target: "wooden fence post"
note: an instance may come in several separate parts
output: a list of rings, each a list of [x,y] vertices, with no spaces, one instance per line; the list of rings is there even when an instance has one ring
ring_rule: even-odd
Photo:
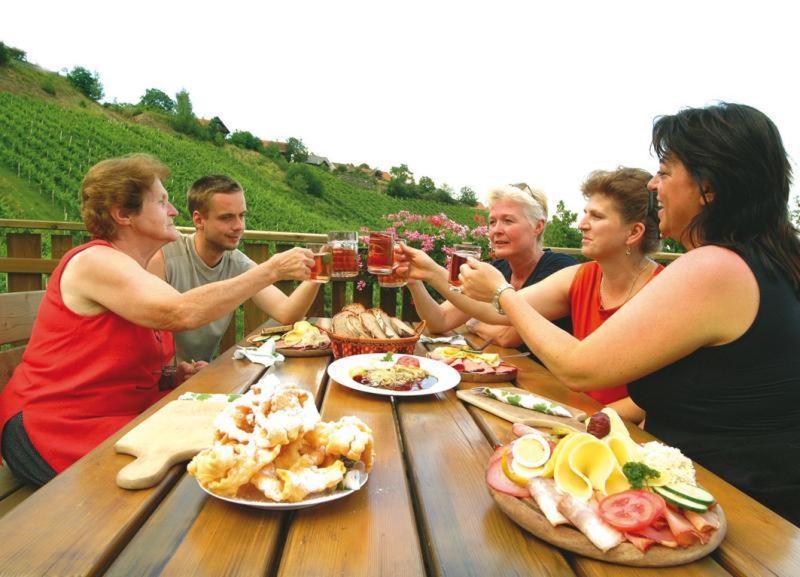
[[[30,258],[41,259],[41,235],[30,233],[7,233],[7,242],[8,256],[12,258]],[[43,289],[42,275],[40,273],[8,273],[8,292],[15,292],[37,290]]]

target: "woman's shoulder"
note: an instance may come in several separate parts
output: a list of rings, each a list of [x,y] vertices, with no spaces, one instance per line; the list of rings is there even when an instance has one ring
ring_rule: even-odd
[[[693,249],[677,258],[667,269],[671,269],[689,274],[712,277],[722,274],[741,274],[752,273],[746,260],[736,252],[730,249],[714,245],[708,245]]]

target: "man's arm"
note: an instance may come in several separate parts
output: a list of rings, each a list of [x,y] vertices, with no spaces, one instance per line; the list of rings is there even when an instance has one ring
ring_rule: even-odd
[[[272,285],[266,287],[252,297],[253,302],[264,312],[282,324],[289,324],[302,319],[306,314],[318,292],[321,283],[307,281],[301,283],[288,297],[279,289]]]

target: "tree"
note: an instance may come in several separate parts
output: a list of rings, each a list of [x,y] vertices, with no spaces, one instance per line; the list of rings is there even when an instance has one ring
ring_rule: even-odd
[[[432,197],[436,191],[436,186],[434,182],[431,178],[426,176],[422,176],[419,180],[417,186],[418,191],[420,196],[424,198]]]
[[[314,196],[321,197],[324,192],[324,186],[320,179],[314,172],[312,168],[304,164],[291,164],[286,171],[287,184],[297,192],[310,194]]]
[[[158,110],[167,113],[174,113],[176,106],[176,102],[161,90],[154,88],[148,88],[145,93],[141,98],[139,104],[151,110]]]
[[[477,196],[474,190],[467,186],[465,186],[460,189],[460,194],[458,200],[460,203],[469,206],[473,206],[473,207],[477,205]]]
[[[406,184],[414,184],[414,177],[406,164],[402,164],[399,166],[393,167],[389,170],[392,177],[398,179],[401,183]]]
[[[81,66],[77,66],[67,73],[67,79],[82,93],[93,101],[99,101],[104,95],[102,83],[100,81],[98,73],[93,73]]]
[[[440,202],[450,204],[454,204],[456,201],[453,195],[453,189],[446,182],[440,188],[436,189],[430,199]]]
[[[277,160],[281,157],[279,145],[275,142],[271,142],[264,148],[263,152],[265,156],[273,160]]]
[[[303,142],[299,138],[291,137],[287,140],[286,155],[291,162],[305,162],[308,158],[308,151]]]
[[[26,52],[0,42],[0,66],[4,66],[8,64],[13,60],[24,62],[26,61]]]
[[[181,90],[176,95],[176,99],[175,116],[172,122],[173,128],[177,131],[189,135],[197,136],[200,131],[200,126],[194,113],[189,94],[187,90]]]
[[[544,244],[547,246],[580,248],[582,236],[581,232],[573,226],[577,221],[577,213],[568,210],[563,201],[559,200],[557,204],[556,212],[552,217],[545,230],[544,237]]]
[[[794,223],[797,228],[800,229],[800,195],[795,197],[795,209],[791,212],[794,219]]]
[[[239,130],[233,132],[229,138],[230,143],[241,148],[257,151],[263,151],[263,145],[260,139],[248,131],[237,131]]]

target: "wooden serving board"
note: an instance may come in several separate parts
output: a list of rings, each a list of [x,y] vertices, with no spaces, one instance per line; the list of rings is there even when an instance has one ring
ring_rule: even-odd
[[[150,487],[158,483],[173,465],[190,459],[200,451],[212,445],[214,433],[213,420],[228,403],[219,401],[177,400],[169,403],[130,431],[115,444],[115,450],[119,453],[134,455],[136,459],[121,469],[117,476],[117,484],[124,489],[141,489]]]
[[[720,527],[711,534],[709,541],[705,544],[698,543],[690,547],[674,549],[655,544],[644,554],[627,541],[604,553],[596,547],[578,530],[571,526],[564,525],[553,527],[539,509],[535,502],[530,498],[522,499],[498,492],[489,487],[489,491],[497,504],[506,515],[522,527],[537,537],[557,547],[588,557],[612,563],[644,567],[664,567],[685,564],[706,556],[718,547],[726,534],[727,524],[724,513],[718,504],[714,509],[720,520]]]
[[[507,404],[470,389],[457,390],[457,395],[462,401],[467,402],[513,423],[520,423],[535,427],[552,427],[558,425],[566,426],[582,431],[586,430],[585,422],[587,415],[581,410],[562,403],[557,403],[572,414],[571,418],[549,415],[532,410]],[[493,387],[515,393],[524,394],[533,394],[529,391],[515,387],[509,386],[507,387]]]

